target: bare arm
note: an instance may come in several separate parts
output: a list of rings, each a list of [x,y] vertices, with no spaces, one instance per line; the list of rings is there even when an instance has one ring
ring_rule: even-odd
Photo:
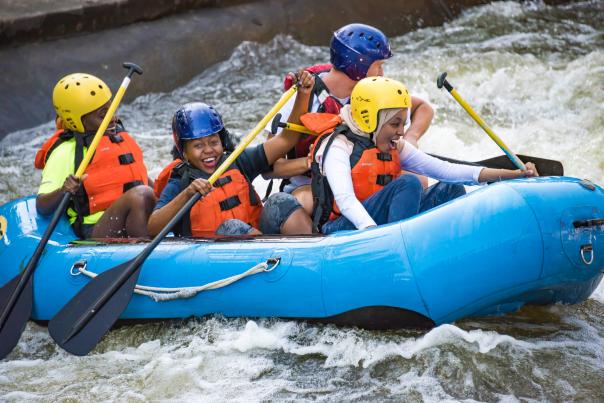
[[[68,192],[74,195],[79,188],[80,188],[82,181],[86,179],[88,175],[84,174],[80,180],[76,176],[72,175],[66,178],[62,187],[46,194],[39,194],[36,199],[36,210],[41,214],[45,216],[52,214],[58,206],[63,196],[64,192]]]
[[[488,182],[494,182],[503,180],[508,179],[512,179],[524,177],[534,177],[539,175],[534,164],[530,162],[525,164],[527,169],[523,170],[518,169],[516,170],[501,169],[485,168],[481,171],[478,178],[479,182],[483,183]]]
[[[310,168],[308,164],[308,158],[302,157],[303,158],[290,159],[280,158],[274,162],[273,167],[273,171],[268,173],[263,174],[264,179],[281,178],[288,178],[306,173]]]
[[[429,104],[429,103],[417,97],[412,97],[411,118],[411,122],[410,126],[406,131],[404,135],[405,140],[417,147],[417,141],[422,137],[429,127],[432,121],[434,114],[434,110]]]
[[[263,145],[267,160],[269,165],[273,165],[278,159],[284,157],[286,153],[294,147],[299,139],[300,133],[291,130],[283,129],[280,134],[269,139]],[[306,113],[311,92],[314,85],[314,75],[304,70],[298,74],[300,86],[298,90],[293,108],[287,122],[301,124],[300,117],[302,114]]]

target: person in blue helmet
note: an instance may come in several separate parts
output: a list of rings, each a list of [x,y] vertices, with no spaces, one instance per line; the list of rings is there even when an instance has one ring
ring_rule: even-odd
[[[151,235],[158,234],[197,191],[204,195],[172,230],[178,236],[206,237],[215,235],[276,234],[307,234],[312,232],[312,222],[294,197],[284,193],[273,194],[263,206],[252,184],[254,178],[270,169],[272,164],[294,146],[300,134],[287,130],[263,144],[245,149],[212,186],[207,180],[231,153],[224,149],[229,136],[220,115],[212,106],[198,102],[184,105],[176,111],[172,123],[174,142],[182,161],[163,171],[169,173],[169,178],[164,188],[160,190],[160,197],[148,222],[148,230]],[[299,75],[299,87],[290,119],[291,123],[297,123],[309,100],[314,78],[311,73],[302,71]]]
[[[344,26],[333,33],[330,46],[330,63],[317,65],[305,68],[315,76],[315,85],[312,90],[306,112],[319,112],[339,114],[341,108],[350,103],[350,95],[357,82],[366,77],[383,76],[383,65],[392,55],[388,39],[383,32],[376,28],[365,24],[355,23]],[[295,196],[310,215],[314,206],[310,186],[310,161],[307,157],[315,137],[303,134],[294,148],[288,152],[287,157],[276,161],[271,172],[262,176],[266,178],[283,178],[281,190]],[[418,141],[428,128],[432,120],[434,111],[428,103],[417,97],[412,97],[412,105],[407,115],[405,140],[416,146]],[[294,103],[290,102],[283,107],[280,112],[281,116],[288,117]],[[291,74],[286,77],[284,86],[286,91],[294,82]],[[271,137],[272,122],[267,125],[268,137]],[[427,188],[427,179],[422,177],[422,182]]]

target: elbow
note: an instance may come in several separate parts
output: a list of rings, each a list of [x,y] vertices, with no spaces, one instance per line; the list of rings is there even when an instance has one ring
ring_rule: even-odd
[[[38,195],[36,199],[36,209],[37,213],[43,216],[47,216],[51,214],[52,213],[52,209],[50,209],[48,205],[43,198],[43,195]]]
[[[149,218],[147,225],[147,229],[150,236],[153,237],[157,235],[161,230],[161,227],[159,218],[157,214],[160,210],[155,210],[157,211],[153,212]]]

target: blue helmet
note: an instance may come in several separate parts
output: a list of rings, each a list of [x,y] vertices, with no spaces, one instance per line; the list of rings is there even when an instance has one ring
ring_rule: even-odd
[[[366,77],[369,68],[374,61],[390,58],[392,54],[387,37],[378,29],[365,24],[355,23],[344,26],[334,33],[330,47],[331,61],[332,65],[338,70],[344,72],[347,76],[353,80],[358,81]]]
[[[182,156],[184,141],[206,137],[215,134],[219,134],[222,141],[226,131],[221,116],[212,106],[199,102],[192,102],[184,105],[175,112],[172,122],[173,137],[176,147]]]

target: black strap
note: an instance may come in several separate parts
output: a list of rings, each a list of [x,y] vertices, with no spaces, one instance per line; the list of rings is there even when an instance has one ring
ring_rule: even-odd
[[[118,156],[118,159],[121,165],[128,165],[134,163],[135,161],[134,157],[132,153],[126,153],[128,154],[123,154]]]
[[[383,161],[392,161],[392,157],[391,153],[379,152],[377,156],[378,160]]]
[[[123,187],[123,193],[125,193],[129,190],[133,188],[144,184],[143,182],[139,180],[135,180],[124,184]]]
[[[313,211],[312,215],[313,227],[313,232],[320,232],[322,225],[329,220],[329,216],[331,215],[334,197],[326,177],[322,173],[323,165],[327,154],[334,140],[342,131],[347,129],[347,126],[339,125],[330,136],[321,137],[314,148],[313,159],[311,165],[311,188],[313,196]],[[322,144],[327,138],[327,142],[323,154],[321,167],[316,161],[316,155]]]
[[[217,179],[214,183],[215,188],[216,187],[220,187],[232,182],[232,180],[231,176],[225,176],[227,177],[222,177]]]
[[[219,203],[221,211],[227,211],[236,207],[240,205],[242,203],[237,195],[230,197],[220,202]]]
[[[120,143],[124,141],[123,137],[118,133],[110,135],[109,134],[110,141],[113,143]]]
[[[385,186],[390,183],[393,179],[393,176],[388,174],[381,174],[377,176],[377,178],[376,182],[378,185]]]

